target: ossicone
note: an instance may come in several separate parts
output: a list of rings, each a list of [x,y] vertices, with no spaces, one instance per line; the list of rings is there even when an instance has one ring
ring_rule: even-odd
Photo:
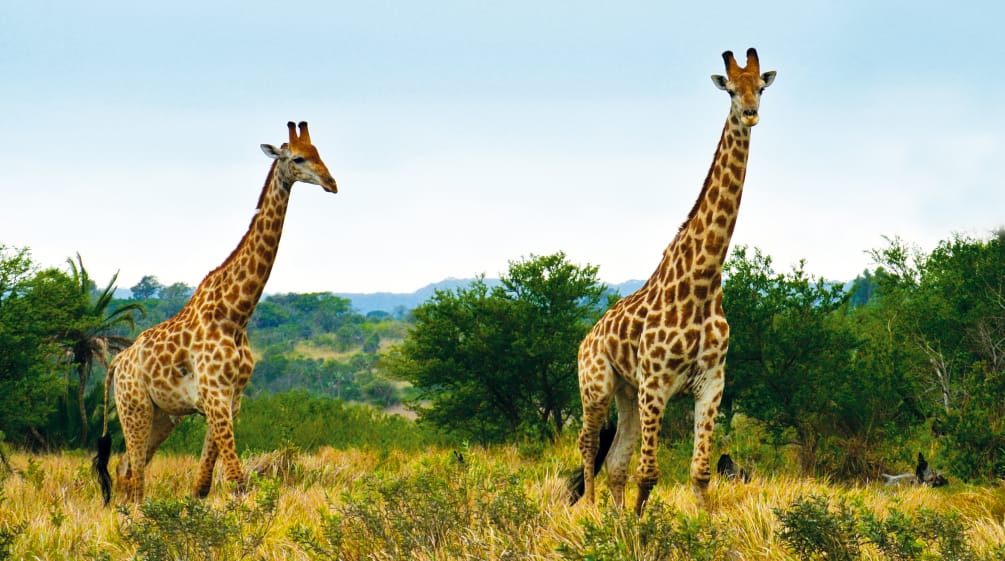
[[[727,75],[731,74],[739,69],[739,66],[735,59],[732,51],[728,50],[722,53],[722,57],[724,62]]]

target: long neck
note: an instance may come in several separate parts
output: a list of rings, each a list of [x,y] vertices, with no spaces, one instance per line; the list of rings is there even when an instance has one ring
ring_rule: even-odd
[[[654,276],[664,282],[671,278],[679,277],[688,272],[695,276],[719,278],[735,226],[743,190],[749,146],[750,127],[743,125],[736,111],[731,111],[726,121],[709,171],[697,200],[688,217],[666,250],[663,260]]]
[[[750,127],[743,125],[735,111],[731,111],[724,126],[711,166],[695,205],[678,234],[678,238],[687,237],[697,240],[697,252],[706,254],[708,258],[720,264],[724,261],[735,226],[742,195],[749,150]]]
[[[262,294],[271,272],[278,249],[289,200],[292,182],[282,179],[277,171],[277,162],[273,162],[260,196],[257,210],[245,235],[229,257],[216,269],[208,274],[194,293],[189,305],[197,308],[204,318],[211,317],[215,320],[231,322],[241,329],[245,328]]]

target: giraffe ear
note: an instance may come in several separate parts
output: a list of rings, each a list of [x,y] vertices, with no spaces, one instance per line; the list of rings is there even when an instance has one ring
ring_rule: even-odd
[[[762,74],[761,78],[764,83],[765,88],[771,85],[774,80],[776,75],[776,71],[769,71]]]
[[[726,77],[719,75],[712,75],[711,78],[714,84],[718,89],[726,91],[727,89],[726,85],[728,81]]]
[[[262,150],[265,155],[272,159],[278,159],[281,153],[279,149],[272,145],[268,144],[261,144],[260,146]]]

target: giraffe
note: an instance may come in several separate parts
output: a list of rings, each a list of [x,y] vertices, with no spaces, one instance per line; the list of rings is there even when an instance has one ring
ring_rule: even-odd
[[[205,497],[210,489],[217,457],[221,457],[227,479],[242,489],[245,479],[236,451],[232,422],[240,409],[242,394],[252,375],[253,359],[246,332],[247,325],[268,280],[277,253],[292,186],[297,181],[319,185],[327,192],[337,193],[337,184],[312,144],[306,122],[299,122],[299,136],[294,122],[288,122],[289,141],[279,148],[262,143],[262,151],[273,160],[248,230],[228,258],[202,280],[189,301],[175,316],[141,333],[132,345],[114,359],[105,381],[104,429],[95,463],[106,505],[110,501],[111,483],[107,468],[110,446],[108,434],[108,399],[110,383],[114,382],[114,395],[127,450],[118,470],[128,500],[138,502],[143,498],[144,471],[152,456],[183,416],[198,412],[207,418],[207,430],[194,489],[196,497]]]
[[[724,364],[728,343],[729,327],[721,305],[721,273],[738,212],[746,169],[751,127],[757,124],[761,92],[775,80],[775,71],[760,73],[758,55],[753,47],[747,51],[747,67],[740,67],[729,50],[723,53],[727,76],[712,75],[715,86],[730,93],[731,105],[713,161],[695,205],[666,250],[656,271],[640,289],[612,306],[585,337],[579,348],[578,367],[583,419],[578,445],[583,458],[584,497],[593,504],[595,475],[604,457],[598,457],[599,432],[607,417],[612,397],[616,404],[618,426],[606,460],[611,498],[622,509],[629,462],[641,432],[641,450],[638,477],[639,492],[634,510],[639,516],[658,477],[656,451],[666,402],[673,396],[690,391],[695,397],[694,420],[694,446],[689,475],[700,507],[707,508],[707,488],[710,477],[711,436],[724,385]]]

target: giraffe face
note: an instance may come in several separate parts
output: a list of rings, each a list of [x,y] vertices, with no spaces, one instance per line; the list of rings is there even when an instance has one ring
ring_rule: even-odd
[[[747,67],[740,67],[730,51],[723,52],[723,57],[726,67],[727,76],[716,75],[712,76],[713,83],[720,89],[728,92],[731,97],[732,113],[738,116],[743,125],[751,127],[757,124],[759,120],[758,110],[761,95],[764,89],[771,85],[776,75],[775,71],[760,73],[758,60],[756,51],[752,48],[747,50]]]
[[[298,138],[293,122],[288,122],[290,142],[284,144],[279,148],[266,144],[261,145],[262,150],[268,157],[277,160],[276,172],[295,181],[320,185],[326,192],[337,193],[337,184],[326,165],[321,159],[317,149],[311,144],[306,122],[300,122],[300,134]]]

